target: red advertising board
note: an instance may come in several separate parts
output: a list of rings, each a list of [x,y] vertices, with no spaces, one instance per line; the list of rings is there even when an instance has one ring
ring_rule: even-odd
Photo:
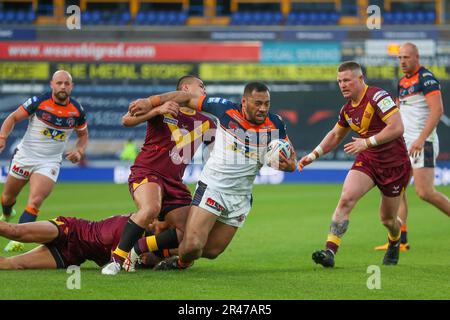
[[[153,61],[160,61],[207,62],[224,62],[228,61],[241,62],[258,62],[260,59],[260,48],[261,46],[259,42],[225,42],[217,43],[195,42],[178,42],[158,43],[136,42],[85,42],[81,43],[67,42],[0,42],[0,60],[17,60],[72,61],[138,61],[142,62]]]

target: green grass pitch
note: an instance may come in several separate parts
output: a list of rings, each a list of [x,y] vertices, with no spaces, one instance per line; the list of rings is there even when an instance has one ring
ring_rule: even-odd
[[[254,207],[244,226],[224,253],[214,261],[203,259],[196,262],[193,268],[180,272],[156,272],[148,270],[130,274],[123,272],[115,277],[102,276],[98,267],[90,261],[81,267],[81,289],[68,290],[65,283],[70,275],[64,270],[46,270],[0,271],[2,299],[227,299],[450,299],[450,220],[435,208],[418,199],[412,187],[408,189],[410,211],[409,232],[410,252],[401,253],[399,266],[382,267],[383,253],[374,251],[372,247],[384,243],[387,235],[378,218],[379,192],[375,188],[359,202],[352,213],[349,230],[345,236],[334,269],[325,269],[313,263],[310,256],[314,250],[323,248],[332,214],[340,194],[341,185],[304,185],[254,186]],[[128,193],[127,185],[97,184],[67,184],[59,183],[50,197],[42,207],[40,220],[52,218],[58,215],[73,216],[96,220],[113,215],[134,211],[134,205]],[[367,281],[372,274],[367,272],[368,266],[380,266],[381,289],[368,290]],[[20,213],[25,204],[28,191],[24,189],[15,207]],[[438,188],[450,196],[450,186]],[[0,237],[0,249],[6,245],[6,239]],[[27,245],[28,250],[34,245]]]

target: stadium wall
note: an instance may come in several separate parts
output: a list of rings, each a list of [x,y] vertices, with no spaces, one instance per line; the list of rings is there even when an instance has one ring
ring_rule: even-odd
[[[352,162],[330,162],[318,161],[300,173],[298,172],[288,173],[277,171],[267,167],[263,167],[256,179],[255,184],[267,184],[296,183],[343,183],[348,171],[351,166]],[[118,165],[114,167],[62,167],[58,181],[63,182],[96,182],[115,183],[119,184],[123,183],[127,183],[130,172],[128,165]],[[450,185],[450,162],[439,162],[435,171],[435,185]],[[189,165],[186,170],[184,177],[184,183],[196,183],[203,165]],[[1,166],[0,184],[6,180],[8,170],[8,166]]]

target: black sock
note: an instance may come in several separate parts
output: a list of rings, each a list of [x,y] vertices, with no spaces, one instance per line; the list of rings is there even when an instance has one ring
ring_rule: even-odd
[[[157,234],[156,239],[157,245],[159,250],[166,249],[172,249],[177,248],[179,244],[176,229],[169,229],[162,232],[158,235]]]
[[[13,203],[9,205],[5,204],[2,203],[2,206],[3,214],[9,216],[11,215],[13,207],[14,206],[16,202]]]
[[[128,254],[131,249],[136,241],[144,234],[145,228],[143,228],[138,225],[130,218],[124,228],[119,244],[113,253],[115,259],[123,262],[126,258],[126,254]]]
[[[401,234],[401,243],[404,244],[408,242],[407,239],[407,231],[402,231]]]
[[[147,243],[146,239],[140,239],[135,243],[134,248],[135,252],[139,255],[145,252],[151,251],[157,255],[163,256],[162,250],[167,249],[172,249],[177,248],[179,243],[178,240],[176,229],[169,229],[162,232],[156,236],[150,236],[155,238],[157,250],[151,249]]]

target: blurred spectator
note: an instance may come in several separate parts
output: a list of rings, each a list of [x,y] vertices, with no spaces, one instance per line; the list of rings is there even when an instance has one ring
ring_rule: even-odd
[[[128,139],[124,146],[124,147],[120,155],[120,159],[124,161],[134,161],[137,156],[138,152],[139,152],[138,148],[136,144],[132,139]]]

